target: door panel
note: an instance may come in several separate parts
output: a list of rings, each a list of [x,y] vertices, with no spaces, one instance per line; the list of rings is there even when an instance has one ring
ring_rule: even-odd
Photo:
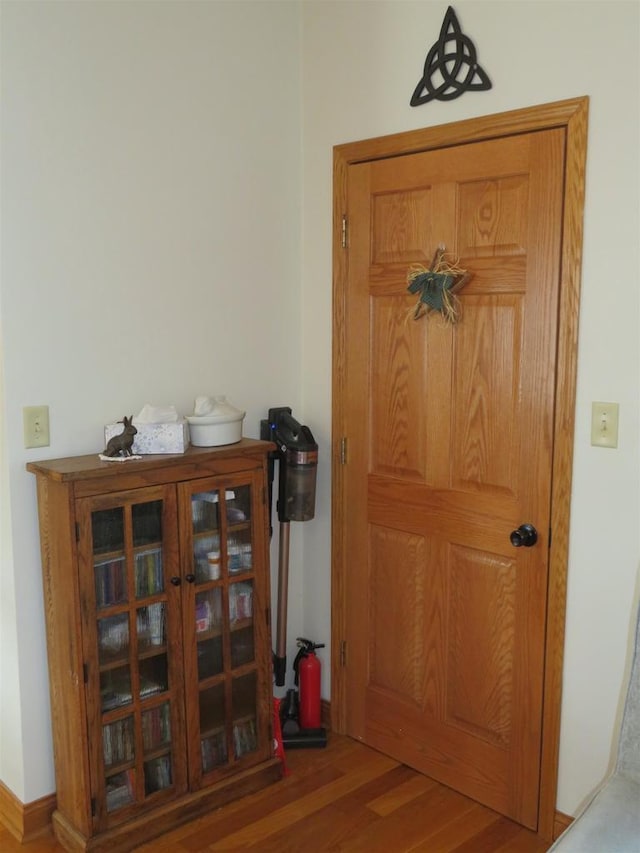
[[[456,329],[452,384],[451,461],[451,485],[455,490],[502,494],[515,497],[513,490],[517,482],[519,396],[523,301],[520,296],[501,295],[465,298],[465,321]]]
[[[551,483],[552,441],[564,149],[563,130],[550,130],[349,166],[347,181],[350,229],[349,268],[345,312],[345,415],[350,459],[345,474],[347,526],[345,535],[348,666],[347,690],[347,732],[533,828],[537,819]],[[441,244],[473,277],[459,294],[463,316],[457,326],[446,325],[438,315],[412,320],[415,297],[407,292],[407,271],[412,264],[428,265]],[[535,524],[540,534],[536,547],[514,549],[508,535],[523,521]]]
[[[489,553],[459,546],[451,546],[449,556],[449,598],[450,639],[447,666],[447,721],[490,743],[505,747],[509,746],[512,721],[513,650],[515,641],[515,592],[516,584],[515,561],[501,559]],[[485,614],[482,620],[473,618],[479,613]]]

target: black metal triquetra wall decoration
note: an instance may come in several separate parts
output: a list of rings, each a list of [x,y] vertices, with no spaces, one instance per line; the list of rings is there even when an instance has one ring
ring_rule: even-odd
[[[492,88],[491,82],[485,71],[478,65],[475,46],[469,37],[462,33],[455,13],[452,7],[448,7],[440,32],[439,39],[430,49],[425,60],[423,76],[416,87],[410,101],[411,106],[417,106],[435,99],[444,101],[453,100],[469,90],[487,90]]]

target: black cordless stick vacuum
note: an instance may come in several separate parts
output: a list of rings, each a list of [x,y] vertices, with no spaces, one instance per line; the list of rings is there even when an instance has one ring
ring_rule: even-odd
[[[278,464],[278,495],[276,505],[279,524],[279,545],[276,644],[273,660],[275,684],[282,687],[285,683],[290,526],[290,521],[308,521],[314,518],[318,446],[309,428],[300,424],[291,414],[291,407],[269,408],[268,419],[261,421],[260,439],[274,442],[278,448],[269,456],[269,485],[270,519],[272,515],[272,495],[276,460]],[[295,723],[296,709],[290,706],[298,704],[294,691],[288,691],[282,731],[284,746],[326,746],[326,735],[324,730],[312,730],[305,734]]]

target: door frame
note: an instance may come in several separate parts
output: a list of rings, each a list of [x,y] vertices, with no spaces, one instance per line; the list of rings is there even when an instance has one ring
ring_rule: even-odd
[[[333,317],[332,396],[332,542],[331,719],[334,732],[346,732],[346,694],[345,643],[347,621],[345,539],[348,516],[345,506],[346,419],[345,404],[346,303],[349,256],[343,245],[349,241],[343,225],[347,209],[347,183],[349,166],[357,163],[553,128],[565,129],[565,174],[560,281],[558,339],[553,438],[551,512],[552,523],[547,600],[547,628],[544,659],[544,682],[538,835],[550,841],[564,825],[556,814],[558,764],[568,559],[577,362],[577,348],[589,97],[583,97],[335,146],[333,160]]]

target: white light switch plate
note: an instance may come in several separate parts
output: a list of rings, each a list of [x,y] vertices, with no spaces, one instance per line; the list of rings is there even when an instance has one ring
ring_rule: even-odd
[[[592,402],[592,409],[591,436],[591,444],[595,446],[613,448],[617,448],[618,444],[618,404],[610,402]]]
[[[49,437],[49,410],[48,406],[32,406],[23,408],[23,416],[24,444],[25,448],[32,448],[49,446],[50,442]]]

